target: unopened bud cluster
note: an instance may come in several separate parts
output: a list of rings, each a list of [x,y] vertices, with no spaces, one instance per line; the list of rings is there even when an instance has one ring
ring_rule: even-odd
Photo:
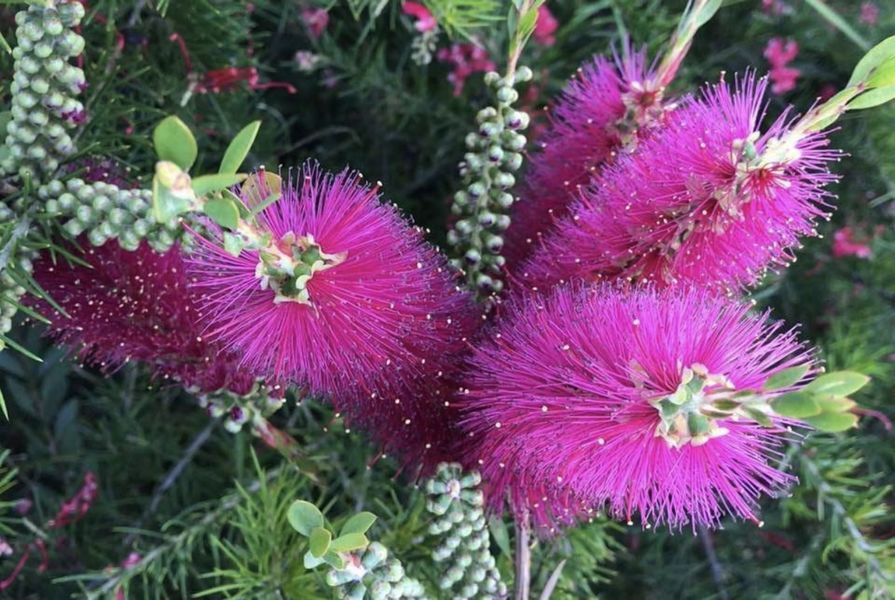
[[[333,569],[327,573],[327,583],[338,590],[340,598],[347,600],[361,600],[368,598],[375,600],[399,599],[414,600],[427,598],[424,587],[418,580],[408,577],[400,561],[388,556],[388,551],[381,543],[372,542],[362,551],[345,555],[345,567],[341,569]]]
[[[285,398],[280,395],[272,395],[272,390],[264,384],[262,380],[257,380],[250,391],[244,394],[237,394],[225,389],[199,395],[198,400],[201,407],[206,409],[211,417],[224,419],[224,426],[230,433],[237,433],[247,424],[253,424],[266,418],[281,408],[285,402]]]
[[[478,130],[467,135],[466,141],[467,151],[460,166],[465,188],[455,194],[451,211],[458,218],[448,235],[448,243],[453,247],[455,258],[451,263],[465,273],[468,285],[482,296],[501,291],[503,287],[501,275],[505,260],[501,253],[504,241],[503,236],[510,223],[509,210],[515,200],[510,191],[516,181],[514,174],[522,165],[526,139],[522,133],[529,125],[529,115],[512,107],[520,96],[514,86],[531,79],[532,71],[522,66],[511,78],[503,78],[494,72],[487,73],[485,80],[495,95],[495,105],[482,109],[477,116]]]
[[[159,252],[166,252],[182,235],[182,229],[176,219],[166,223],[159,223],[152,212],[152,194],[150,190],[136,189],[123,189],[111,184],[100,182],[88,183],[76,177],[65,181],[54,180],[38,189],[38,196],[44,203],[47,214],[66,220],[62,226],[65,232],[74,238],[85,234],[92,245],[99,246],[112,239],[117,239],[123,249],[134,251],[144,238],[153,249]]]
[[[484,511],[483,493],[478,489],[482,477],[476,472],[464,474],[458,464],[441,464],[438,469],[435,477],[427,482],[426,489],[428,495],[427,510],[438,518],[429,526],[429,533],[441,540],[441,544],[432,552],[434,562],[447,564],[438,586],[453,598],[468,599],[474,598],[491,599],[501,599],[507,596],[506,586],[501,581],[495,560],[490,551],[490,538]]]
[[[16,305],[27,291],[20,285],[12,275],[14,271],[23,276],[31,275],[33,251],[16,248],[17,254],[9,258],[12,264],[0,270],[0,335],[8,333],[12,327],[12,321],[17,311]],[[3,350],[5,346],[4,342],[0,339],[0,350]]]
[[[11,119],[7,126],[5,143],[7,154],[0,165],[0,171],[9,175],[17,173],[37,181],[44,181],[58,169],[62,160],[75,152],[75,145],[68,131],[82,121],[85,115],[83,105],[75,98],[86,86],[83,70],[67,62],[81,53],[84,47],[84,39],[73,30],[84,16],[84,7],[76,0],[43,7],[34,2],[28,9],[15,14],[17,46],[13,51],[14,73],[10,88],[12,98]]]

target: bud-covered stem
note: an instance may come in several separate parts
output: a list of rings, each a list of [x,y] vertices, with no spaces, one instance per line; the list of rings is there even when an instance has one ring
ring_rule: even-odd
[[[465,189],[455,193],[452,211],[458,218],[448,235],[448,243],[454,247],[455,258],[451,263],[464,272],[468,287],[476,291],[481,299],[502,290],[503,284],[500,278],[505,261],[501,253],[503,245],[503,232],[509,227],[510,218],[507,214],[515,199],[509,191],[515,184],[514,172],[520,168],[527,139],[521,132],[528,128],[529,115],[512,107],[520,95],[514,88],[518,83],[529,80],[532,76],[531,70],[523,66],[510,77],[501,77],[495,72],[488,73],[484,79],[494,92],[496,105],[480,110],[477,116],[478,131],[469,134],[465,140],[468,150],[460,167]]]
[[[36,181],[46,181],[58,168],[63,160],[75,152],[75,144],[68,132],[84,120],[84,107],[76,98],[86,86],[84,71],[68,62],[83,51],[84,39],[75,31],[84,15],[84,8],[78,1],[35,3],[15,15],[17,44],[13,51],[14,74],[10,89],[12,95],[11,118],[6,128],[6,154],[0,161],[0,173],[19,176]]]
[[[483,496],[478,487],[482,480],[477,472],[463,473],[459,464],[441,464],[435,476],[425,484],[428,496],[427,510],[438,518],[429,526],[429,533],[440,542],[431,556],[436,563],[445,563],[443,575],[439,581],[439,586],[450,598],[467,599],[503,600],[507,594],[506,586],[502,582],[495,560],[490,551],[490,536],[483,509]]]

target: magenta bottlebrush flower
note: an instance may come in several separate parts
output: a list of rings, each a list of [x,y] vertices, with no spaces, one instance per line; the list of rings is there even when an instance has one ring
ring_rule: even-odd
[[[258,376],[289,380],[316,393],[337,397],[355,393],[354,387],[373,393],[379,385],[408,381],[438,368],[439,361],[463,347],[463,338],[471,323],[472,305],[469,296],[457,287],[455,276],[441,256],[424,241],[422,230],[408,226],[394,206],[380,203],[377,189],[362,184],[356,174],[345,171],[338,175],[322,174],[316,166],[305,166],[284,186],[283,197],[259,213],[259,228],[273,236],[273,245],[263,252],[244,249],[237,258],[223,249],[221,239],[201,240],[190,258],[191,287],[200,295],[206,336],[240,355],[242,367]],[[288,270],[289,277],[270,276],[270,268]]]
[[[784,332],[764,315],[749,314],[749,306],[702,291],[680,288],[662,291],[644,287],[628,294],[608,286],[562,286],[546,296],[531,296],[515,303],[490,342],[479,346],[471,360],[462,424],[469,432],[471,463],[479,462],[485,482],[491,482],[491,506],[499,506],[507,493],[516,511],[529,511],[542,528],[605,508],[610,514],[631,522],[636,512],[645,526],[665,524],[674,529],[687,525],[716,525],[726,513],[754,521],[759,497],[777,493],[794,479],[773,466],[788,435],[785,422],[775,419],[765,427],[729,406],[731,397],[745,401],[747,389],[757,393],[749,398],[767,409],[768,396],[789,390],[761,391],[768,378],[786,368],[812,363],[792,331]]]
[[[79,359],[110,372],[131,360],[147,362],[157,375],[177,380],[206,392],[226,388],[240,394],[251,388],[254,379],[237,369],[237,359],[204,338],[199,324],[196,298],[188,288],[184,260],[176,247],[163,254],[156,253],[144,244],[133,252],[124,250],[116,243],[110,242],[100,247],[89,247],[82,259],[88,266],[53,259],[45,254],[34,265],[34,278],[66,314],[62,314],[44,301],[34,301],[35,308],[52,320],[48,333],[59,342],[76,347]]]
[[[661,121],[667,107],[660,86],[647,66],[644,52],[629,53],[625,58],[611,61],[599,56],[583,67],[569,84],[552,111],[553,124],[540,142],[541,150],[531,159],[529,171],[511,215],[512,223],[505,237],[504,254],[510,269],[515,271],[526,256],[538,246],[540,238],[564,215],[580,190],[606,161],[620,151],[633,149],[638,139],[649,129]]]
[[[747,76],[733,90],[723,83],[707,89],[701,98],[686,102],[664,128],[643,142],[638,152],[617,162],[599,175],[523,269],[523,280],[531,287],[543,288],[567,279],[649,281],[660,287],[682,282],[726,290],[755,283],[769,266],[788,264],[801,235],[814,235],[816,218],[827,217],[825,186],[837,178],[828,169],[841,153],[828,148],[825,132],[806,133],[785,113],[763,134],[759,131],[766,81]]]

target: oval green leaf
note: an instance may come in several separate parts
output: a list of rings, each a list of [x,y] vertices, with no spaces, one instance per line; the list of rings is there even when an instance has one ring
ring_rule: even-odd
[[[793,392],[779,397],[772,402],[772,408],[778,414],[785,417],[800,419],[820,414],[821,408],[811,394],[804,392]]]
[[[856,426],[858,421],[858,417],[852,413],[821,413],[821,414],[804,419],[804,421],[819,430],[832,433],[844,431]]]
[[[333,569],[340,570],[345,569],[345,562],[340,555],[330,549],[323,557],[323,561],[330,565]]]
[[[869,50],[861,60],[857,64],[846,87],[851,87],[867,80],[872,71],[895,55],[895,36],[890,36]]]
[[[203,206],[204,213],[216,223],[222,227],[232,230],[238,229],[239,223],[239,212],[237,207],[230,199],[223,197],[217,197],[207,200]]]
[[[347,534],[356,533],[365,534],[377,519],[376,515],[365,511],[357,514],[348,519],[342,527],[340,534],[343,536]]]
[[[316,506],[308,502],[301,500],[296,500],[291,504],[287,514],[287,518],[291,526],[297,531],[305,536],[310,536],[312,529],[324,526],[324,519],[322,514]]]
[[[828,413],[841,413],[849,411],[856,406],[856,403],[852,400],[846,397],[838,396],[831,396],[817,395],[815,399],[819,407],[821,412]]]
[[[170,161],[176,164],[182,169],[186,171],[194,164],[198,153],[196,141],[190,129],[177,117],[172,115],[162,120],[155,128],[153,134],[153,140],[156,152],[160,159]]]
[[[764,389],[769,390],[775,390],[790,387],[802,379],[809,370],[811,365],[806,364],[785,369],[776,373],[767,380],[764,385]]]
[[[255,140],[261,125],[261,121],[254,121],[243,128],[233,139],[226,150],[219,169],[219,173],[224,174],[237,172],[248,154]]]
[[[869,382],[870,378],[863,374],[850,371],[839,371],[822,375],[803,388],[804,391],[817,394],[840,396],[847,396],[857,391]]]
[[[311,555],[315,558],[322,558],[329,548],[332,540],[332,533],[323,527],[315,527],[311,532],[309,538],[309,548]]]
[[[246,175],[240,174],[211,174],[197,177],[192,180],[192,188],[196,195],[202,196],[212,192],[223,190],[241,182],[246,179]]]
[[[848,104],[848,110],[861,110],[876,107],[895,99],[895,85],[892,85],[871,90],[862,94]]]
[[[364,534],[356,533],[348,533],[350,534],[342,535],[334,540],[333,540],[330,546],[330,550],[334,552],[349,552],[363,548],[365,548],[370,542]]]

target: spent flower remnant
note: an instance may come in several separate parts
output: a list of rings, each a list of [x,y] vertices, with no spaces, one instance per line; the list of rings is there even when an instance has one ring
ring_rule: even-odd
[[[246,392],[253,384],[252,378],[239,371],[237,358],[203,337],[199,319],[197,296],[189,289],[185,262],[178,247],[159,254],[144,243],[132,251],[123,249],[114,240],[99,247],[89,247],[81,258],[84,264],[54,260],[48,255],[42,256],[34,265],[34,278],[64,312],[43,301],[34,301],[36,308],[52,320],[48,333],[57,341],[73,347],[81,360],[107,371],[115,370],[130,360],[146,362],[157,376],[176,380],[205,392],[226,388],[238,393]]]
[[[528,286],[541,289],[568,279],[646,281],[661,287],[684,282],[725,291],[755,283],[768,267],[790,263],[801,236],[815,234],[815,219],[828,217],[826,186],[837,179],[828,169],[841,155],[828,147],[827,134],[809,127],[814,112],[797,121],[787,111],[763,133],[758,129],[763,113],[766,80],[747,75],[731,87],[723,82],[707,88],[699,98],[686,102],[664,129],[644,142],[639,152],[616,163],[599,175],[522,271]]]
[[[393,205],[381,203],[377,188],[363,184],[357,174],[346,171],[336,175],[322,173],[316,165],[307,164],[291,176],[278,201],[259,209],[258,226],[251,236],[268,241],[259,249],[242,249],[236,256],[225,249],[228,237],[212,226],[210,239],[202,239],[189,258],[191,287],[198,292],[206,336],[241,355],[241,364],[255,376],[287,380],[308,388],[312,393],[339,396],[355,388],[374,390],[380,384],[411,380],[435,367],[439,358],[450,354],[462,344],[460,333],[470,309],[469,296],[457,288],[454,275],[440,255],[422,239],[424,232],[407,224]],[[243,201],[250,207],[258,207],[259,197],[243,190]]]
[[[791,331],[750,312],[750,306],[692,289],[658,290],[646,287],[629,293],[605,286],[560,286],[547,295],[534,295],[516,301],[491,338],[474,352],[462,402],[470,462],[477,462],[490,489],[490,505],[499,507],[507,493],[516,512],[529,512],[537,525],[548,528],[606,507],[611,514],[631,523],[636,512],[645,526],[664,524],[674,529],[685,526],[716,525],[726,513],[754,521],[758,498],[777,494],[794,480],[773,465],[789,435],[787,421],[774,416],[769,401],[792,388],[796,381],[772,391],[764,389],[770,377],[798,366],[802,376],[810,370],[813,359]]]
[[[506,235],[505,254],[510,270],[516,270],[554,224],[565,215],[581,189],[607,161],[611,161],[617,154],[634,152],[638,142],[663,123],[667,114],[676,104],[666,97],[667,86],[672,82],[700,25],[711,16],[713,9],[705,0],[699,0],[685,13],[665,55],[658,64],[651,66],[644,52],[634,52],[626,46],[624,54],[612,61],[599,56],[582,66],[563,92],[552,111],[553,119],[552,127],[539,142],[540,150],[531,160],[531,166],[511,215],[513,225]]]

